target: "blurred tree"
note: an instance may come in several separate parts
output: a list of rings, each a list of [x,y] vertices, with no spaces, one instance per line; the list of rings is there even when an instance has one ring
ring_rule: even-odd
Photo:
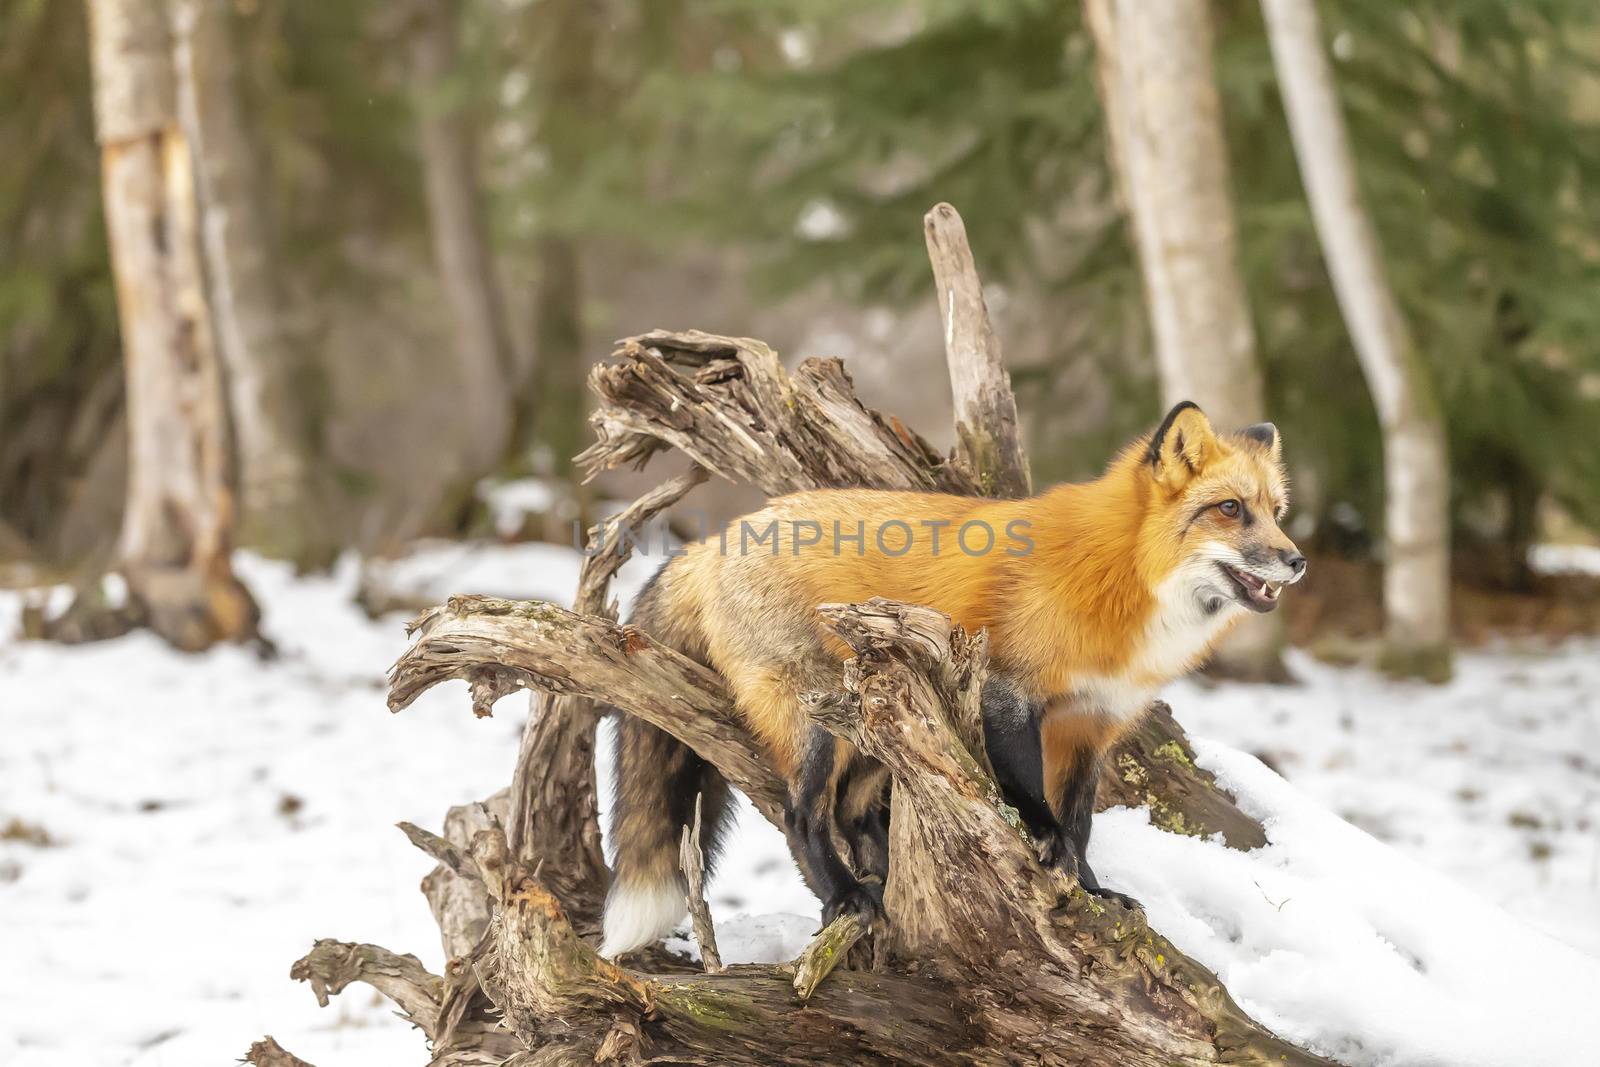
[[[492,29],[488,61],[499,110],[494,158],[498,174],[499,230],[508,256],[526,265],[533,278],[530,385],[521,391],[515,436],[516,464],[570,484],[573,478],[571,459],[587,442],[588,395],[584,383],[589,363],[584,309],[591,293],[583,275],[596,250],[669,239],[680,232],[657,213],[664,206],[655,191],[678,118],[658,111],[643,122],[632,108],[644,82],[653,71],[670,70],[692,47],[694,23],[680,0],[533,0],[504,12],[490,10],[481,20]]]
[[[89,15],[97,140],[101,146],[106,226],[118,293],[129,404],[129,476],[119,561],[136,612],[157,632],[180,649],[201,649],[217,641],[253,638],[258,615],[254,600],[232,572],[232,498],[226,483],[226,435],[224,402],[201,271],[193,161],[177,115],[173,47],[164,0],[90,0]]]
[[[1208,0],[1086,0],[1085,11],[1093,32],[1112,157],[1133,225],[1165,407],[1187,399],[1198,404],[1220,428],[1233,429],[1259,422],[1265,417],[1264,387],[1256,356],[1254,332],[1240,269],[1233,197],[1212,55],[1214,35]],[[1217,651],[1217,664],[1229,674],[1260,679],[1287,679],[1281,655],[1284,633],[1281,616],[1267,615],[1245,619]]]
[[[1112,156],[1134,232],[1150,313],[1154,352],[1166,406],[1188,399],[1197,402],[1220,427],[1242,427],[1264,417],[1263,387],[1246,293],[1238,266],[1238,243],[1227,151],[1211,53],[1214,35],[1207,0],[1088,0],[1086,6],[1094,32]]]
[[[420,151],[434,251],[456,329],[460,403],[473,416],[462,476],[473,481],[498,469],[504,459],[512,431],[512,382],[517,375],[496,267],[480,200],[483,194],[475,117],[467,95],[460,40],[463,5],[457,0],[415,0],[404,8],[410,19],[408,42],[415,85]]]
[[[521,179],[510,183],[512,200],[527,207],[523,226],[513,224],[510,244],[531,260],[534,276],[532,368],[529,387],[521,393],[514,441],[521,461],[563,483],[574,483],[572,458],[586,444],[588,399],[584,383],[588,361],[584,346],[582,256],[579,239],[594,230],[569,209],[591,175],[590,150],[609,139],[606,76],[595,64],[608,5],[581,0],[540,0],[521,9],[507,35],[514,51],[502,50],[497,58],[521,95],[508,108],[511,123],[528,133],[511,147],[522,159],[508,162]]]
[[[9,161],[0,170],[0,542],[0,552],[32,555],[54,565],[110,544],[119,512],[120,465],[126,439],[120,421],[122,386],[115,304],[101,215],[98,154],[94,142],[84,5],[33,0],[0,0],[0,142],[8,146]]]
[[[1595,285],[1600,253],[1586,237],[1600,221],[1600,126],[1582,94],[1595,94],[1600,8],[1564,0],[1532,4],[1328,5],[1322,9],[1359,185],[1399,308],[1447,418],[1452,513],[1458,551],[1485,534],[1526,547],[1533,501],[1548,497],[1600,528],[1600,349],[1600,303],[1584,295]],[[1339,512],[1357,516],[1363,537],[1376,541],[1384,536],[1381,433],[1371,402],[1353,394],[1365,390],[1324,265],[1286,128],[1260,7],[1248,3],[1232,9],[1233,31],[1224,44],[1231,141],[1252,146],[1250,167],[1237,169],[1251,288],[1273,312],[1258,321],[1282,401],[1293,413],[1299,436],[1323,457],[1314,478],[1325,530],[1351,525]],[[1501,521],[1474,531],[1473,514],[1500,513]]]
[[[327,563],[335,549],[326,518],[321,416],[322,369],[286,296],[286,279],[262,182],[266,174],[257,132],[244,110],[228,0],[178,0],[172,6],[179,110],[194,158],[201,213],[201,242],[217,351],[222,367],[232,434],[232,470],[240,507],[240,543],[306,565]]]
[[[1311,0],[1263,0],[1275,63],[1297,154],[1330,274],[1374,400],[1383,434],[1385,502],[1384,595],[1389,666],[1406,674],[1416,673],[1442,681],[1449,677],[1449,474],[1445,427],[1432,382],[1393,297],[1385,272],[1383,254],[1361,201],[1347,135],[1316,12]]]

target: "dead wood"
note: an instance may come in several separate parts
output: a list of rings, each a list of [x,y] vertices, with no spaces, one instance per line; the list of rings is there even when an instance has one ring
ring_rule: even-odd
[[[838,1063],[897,1064],[1000,1063],[1003,1057],[980,1046],[981,1034],[962,1018],[950,992],[934,980],[851,972],[850,981],[825,984],[808,1003],[797,1002],[788,976],[776,967],[741,966],[714,975],[652,976],[630,971],[600,958],[569,924],[556,897],[526,868],[510,861],[503,841],[491,833],[480,836],[476,852],[498,906],[488,949],[479,967],[485,989],[502,1011],[507,1025],[534,1049],[554,1046],[583,1062],[681,1062],[752,1065]]]
[[[322,938],[316,942],[311,951],[292,966],[289,976],[295,980],[308,982],[320,1006],[327,1006],[332,995],[336,995],[353,982],[362,982],[381,992],[398,1006],[405,1017],[432,1039],[437,1032],[443,980],[427,971],[415,956],[395,954],[376,945],[344,943]]]
[[[868,933],[868,928],[856,915],[846,914],[838,917],[819,932],[796,959],[793,986],[797,997],[803,1001],[809,999],[823,980],[845,961],[853,946]]]
[[[463,595],[423,614],[410,626],[415,642],[390,671],[389,707],[396,712],[410,705],[425,690],[450,679],[464,679],[471,683],[475,714],[487,714],[496,698],[532,686],[559,695],[600,699],[675,735],[719,768],[773,823],[782,826],[785,787],[769,768],[760,747],[734,711],[730,696],[717,673],[658,643],[638,629],[603,618],[579,615],[551,604]]]
[[[812,716],[889,767],[894,784],[886,932],[875,940],[875,971],[839,970],[860,930],[835,922],[793,966],[737,966],[706,975],[653,949],[633,971],[598,958],[589,944],[607,879],[596,830],[592,759],[596,702],[642,717],[696,749],[781,826],[785,791],[737,716],[719,676],[616,620],[606,589],[628,549],[622,539],[585,562],[575,613],[547,604],[462,596],[424,612],[412,626],[413,646],[391,670],[390,707],[397,711],[442,680],[464,679],[480,716],[508,692],[538,690],[512,789],[483,804],[451,809],[442,836],[405,825],[411,840],[441,863],[423,884],[450,957],[443,977],[376,947],[324,942],[296,967],[322,999],[354,980],[383,988],[428,1035],[436,1064],[645,1062],[744,1063],[1088,1064],[1325,1063],[1264,1031],[1236,1006],[1215,976],[1148,928],[1143,916],[1100,901],[1038,862],[1033,845],[995,787],[984,754],[979,704],[988,644],[928,609],[882,601],[822,607],[821,616],[855,652],[842,693],[806,694]],[[947,344],[960,421],[968,422],[950,459],[896,420],[863,407],[838,361],[809,361],[789,375],[770,348],[755,340],[659,331],[620,342],[613,362],[594,371],[597,442],[579,460],[590,474],[676,447],[697,465],[637,503],[626,521],[645,522],[711,472],[777,493],[822,486],[857,485],[999,495],[1027,492],[1028,474],[1009,387],[958,216],[934,210],[927,231],[943,306],[954,309]],[[1263,843],[1263,832],[1200,770],[1169,711],[1161,704],[1115,754],[1098,801],[1148,805],[1157,824],[1180,832],[1221,834],[1236,848]]]
[[[1268,843],[1261,822],[1242,811],[1228,794],[1218,787],[1211,773],[1197,766],[1188,739],[1165,701],[1155,701],[1138,727],[1108,753],[1097,793],[1097,811],[1116,806],[1147,807],[1153,823],[1170,832],[1199,836],[1219,834],[1227,846],[1248,851]]]
[[[445,816],[442,839],[402,823],[401,828],[413,842],[440,861],[440,866],[423,878],[422,889],[441,932],[441,940],[446,959],[451,961],[467,956],[481,940],[490,919],[490,901],[474,871],[459,861],[447,861],[441,852],[419,841],[419,834],[450,849],[453,856],[464,857],[469,853],[472,838],[479,832],[504,823],[507,812],[507,790],[503,790],[483,802],[452,807]]]
[[[957,439],[956,460],[991,496],[1022,497],[1032,493],[1031,479],[1009,376],[1002,360],[1000,343],[989,318],[980,280],[963,221],[953,206],[940,202],[924,216],[924,233],[935,282],[951,381]]]
[[[1142,916],[1088,896],[1060,873],[1043,868],[983,766],[960,736],[946,693],[959,696],[982,683],[984,646],[930,609],[877,600],[864,605],[825,605],[821,616],[854,650],[843,693],[810,701],[816,719],[889,767],[895,782],[887,904],[891,975],[837,972],[808,1001],[836,1057],[848,1046],[866,1062],[978,1063],[1019,1054],[1047,1063],[1154,1064],[1233,1062],[1308,1064],[1322,1062],[1264,1032],[1236,1006],[1215,976],[1149,929]],[[799,981],[773,968],[736,968],[739,1015],[704,1033],[704,1011],[729,1010],[730,989],[622,970],[598,958],[570,924],[556,896],[524,866],[512,861],[494,829],[476,835],[470,858],[421,834],[421,845],[461,872],[476,869],[497,904],[475,969],[484,991],[531,1049],[554,1018],[566,1019],[565,1042],[620,1043],[638,1055],[676,1057],[692,1046],[717,1062],[752,1062],[756,1032],[787,1032]],[[779,783],[758,761],[759,750],[734,720],[717,676],[631,628],[541,604],[458,598],[419,622],[416,642],[392,672],[392,705],[402,708],[433,683],[478,675],[493,661],[498,686],[539,685],[610,701],[694,746],[775,818],[781,814]],[[914,986],[877,985],[881,996],[929,997],[914,983],[938,980],[973,1044],[889,1054],[871,1033],[844,1030],[823,997],[892,976]],[[759,1062],[806,1062],[768,1048]],[[777,1000],[767,986],[782,981],[789,999]],[[808,978],[818,967],[815,958],[802,965]],[[1059,1032],[1045,1020],[1071,1020]]]
[[[702,797],[696,796],[693,823],[683,828],[680,840],[680,867],[685,877],[691,926],[705,969],[708,973],[718,973],[724,970],[716,943],[715,928],[704,894],[705,872],[704,856],[699,846],[702,830]]]
[[[312,1065],[290,1053],[277,1043],[275,1039],[269,1035],[252,1044],[247,1054],[240,1062],[250,1064],[256,1067],[312,1067]]]
[[[576,460],[589,476],[625,464],[640,466],[659,451],[674,447],[708,470],[729,480],[751,484],[774,496],[811,488],[846,486],[978,494],[981,484],[899,421],[865,407],[855,396],[853,385],[840,360],[807,360],[790,376],[773,350],[760,341],[694,332],[657,331],[621,341],[610,363],[595,368],[589,380],[601,403],[591,418],[598,440]]]

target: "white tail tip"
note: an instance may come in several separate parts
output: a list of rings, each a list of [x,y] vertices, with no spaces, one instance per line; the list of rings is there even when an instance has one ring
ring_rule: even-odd
[[[616,882],[607,897],[603,921],[603,938],[598,953],[609,960],[653,943],[671,931],[686,916],[687,908],[684,891],[676,882],[647,884]]]

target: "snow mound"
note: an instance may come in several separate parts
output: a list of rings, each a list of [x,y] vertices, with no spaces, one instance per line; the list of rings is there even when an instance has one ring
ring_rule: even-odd
[[[1152,926],[1217,973],[1242,1007],[1278,1033],[1340,1062],[1381,1067],[1404,1064],[1498,1067],[1577,1063],[1589,1039],[1590,1015],[1600,994],[1600,962],[1537,932],[1449,879],[1432,872],[1335,816],[1252,757],[1213,741],[1194,739],[1197,758],[1266,827],[1270,846],[1246,854],[1213,841],[1179,836],[1152,827],[1144,810],[1119,809],[1098,815],[1090,859],[1104,880],[1143,901]]]

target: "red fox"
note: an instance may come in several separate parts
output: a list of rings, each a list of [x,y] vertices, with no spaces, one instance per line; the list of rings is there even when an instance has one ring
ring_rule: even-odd
[[[845,645],[823,628],[814,609],[824,602],[858,602],[877,596],[935,607],[969,630],[989,629],[992,674],[982,696],[986,746],[1002,790],[1039,844],[1042,860],[1075,874],[1084,890],[1133,906],[1131,899],[1101,887],[1085,858],[1101,754],[1135,723],[1161,686],[1191,670],[1244,613],[1273,611],[1283,586],[1302,577],[1307,561],[1278,527],[1288,502],[1279,435],[1270,423],[1218,435],[1198,407],[1186,401],[1118,455],[1094,482],[1061,485],[1026,500],[998,500],[912,492],[821,490],[779,498],[716,538],[699,541],[661,568],[637,600],[633,624],[723,674],[740,713],[789,787],[786,833],[807,882],[823,903],[825,920],[850,911],[869,920],[879,914],[888,853],[884,770],[808,721],[799,694],[841,687]],[[669,930],[686,910],[677,843],[702,795],[702,847],[711,863],[729,811],[729,789],[716,770],[668,734],[630,716],[618,726],[614,820],[615,876],[605,909],[602,954],[610,957],[649,944]],[[837,853],[835,830],[852,854],[854,870]]]

